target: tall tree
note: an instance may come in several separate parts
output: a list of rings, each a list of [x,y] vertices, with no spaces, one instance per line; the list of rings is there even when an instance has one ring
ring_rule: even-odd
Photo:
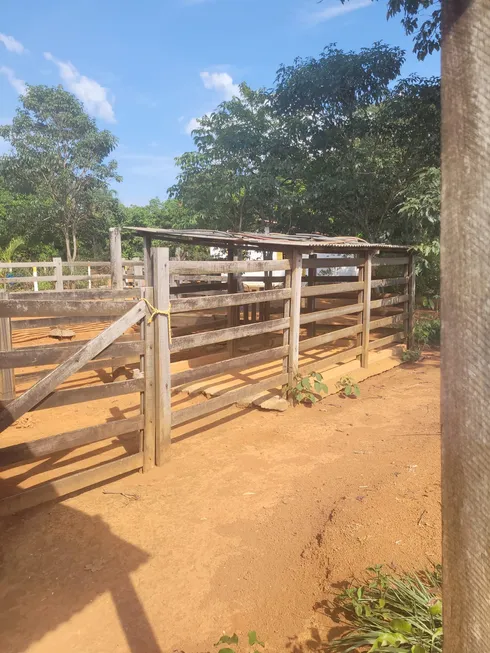
[[[108,184],[110,180],[120,181],[116,162],[106,160],[118,143],[116,137],[107,130],[99,130],[94,120],[87,115],[80,101],[61,87],[28,86],[25,94],[20,97],[20,105],[11,125],[0,126],[0,136],[11,144],[12,151],[0,159],[0,166],[6,185],[11,191],[35,198],[36,211],[30,212],[30,220],[42,220],[43,227],[62,232],[68,262],[74,261],[78,255],[80,231],[99,216],[102,195],[108,192]]]

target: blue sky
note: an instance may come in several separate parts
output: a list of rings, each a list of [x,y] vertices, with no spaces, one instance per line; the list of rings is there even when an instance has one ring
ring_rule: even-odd
[[[252,87],[271,86],[279,63],[291,63],[295,57],[317,56],[326,44],[336,42],[342,49],[357,49],[381,40],[408,50],[403,74],[416,73],[427,76],[439,74],[439,58],[436,54],[419,63],[411,51],[413,42],[404,33],[398,19],[386,20],[386,3],[367,0],[351,0],[344,5],[337,0],[214,0],[85,0],[78,2],[63,0],[3,0],[0,21],[0,123],[10,122],[24,83],[55,85],[60,83],[80,97],[101,128],[110,128],[120,140],[115,156],[124,180],[116,189],[125,204],[143,204],[156,195],[163,199],[176,174],[174,157],[194,148],[190,132],[195,120],[231,96],[239,83],[245,81]]]

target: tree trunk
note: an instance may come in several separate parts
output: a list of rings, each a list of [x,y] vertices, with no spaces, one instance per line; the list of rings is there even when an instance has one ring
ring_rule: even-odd
[[[443,0],[442,92],[442,201],[441,224],[442,304],[442,465],[444,653],[474,653],[488,650],[490,614],[490,413],[488,409],[488,392],[490,388],[490,257],[488,253],[490,238],[489,202],[490,192],[490,0]]]

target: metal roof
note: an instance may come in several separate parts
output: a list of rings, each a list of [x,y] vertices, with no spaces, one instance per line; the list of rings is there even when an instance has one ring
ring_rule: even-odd
[[[170,242],[226,248],[254,249],[272,251],[281,251],[292,247],[318,251],[347,251],[351,250],[408,251],[408,246],[369,243],[357,237],[330,237],[320,234],[299,234],[293,235],[277,233],[263,234],[259,233],[223,231],[199,229],[163,229],[140,227],[124,227],[124,229],[141,236],[150,236],[154,239],[164,240]]]

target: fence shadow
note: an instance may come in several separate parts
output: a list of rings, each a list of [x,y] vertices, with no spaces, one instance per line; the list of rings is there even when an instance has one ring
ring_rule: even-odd
[[[130,653],[162,653],[151,625],[129,575],[150,560],[149,554],[112,533],[108,525],[98,515],[90,516],[63,503],[46,505],[3,520],[0,548],[2,574],[0,580],[0,626],[3,653],[23,653],[33,644],[68,621],[102,595],[110,592]]]

